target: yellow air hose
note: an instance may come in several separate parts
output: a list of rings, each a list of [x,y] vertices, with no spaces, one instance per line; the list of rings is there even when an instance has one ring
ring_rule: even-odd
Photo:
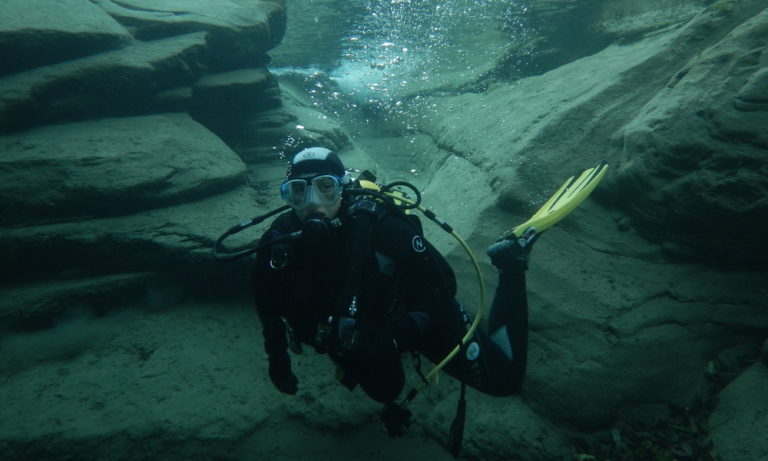
[[[474,267],[476,274],[480,292],[479,306],[473,322],[467,332],[462,339],[444,359],[433,367],[415,389],[417,391],[424,387],[432,378],[454,358],[473,335],[485,313],[485,284],[483,275],[476,257],[462,237],[457,234],[445,221],[435,215],[432,211],[421,206],[415,206],[428,218],[437,224],[456,239],[463,248],[469,257]],[[412,206],[417,204],[409,199],[395,193],[383,192],[384,195],[394,200],[404,202]]]

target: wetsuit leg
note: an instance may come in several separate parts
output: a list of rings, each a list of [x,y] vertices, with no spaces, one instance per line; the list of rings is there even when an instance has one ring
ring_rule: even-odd
[[[508,396],[518,391],[525,376],[527,352],[527,297],[525,289],[525,272],[521,270],[500,273],[499,282],[489,315],[488,332],[478,329],[462,351],[449,362],[444,369],[448,374],[485,393],[496,396]],[[436,363],[447,355],[467,332],[472,322],[472,317],[456,302],[449,317],[455,319],[449,328],[443,321],[443,331],[452,331],[447,335],[432,335],[420,351]],[[434,341],[442,341],[438,346]]]
[[[502,351],[509,361],[512,384],[518,383],[512,387],[518,388],[521,384],[526,373],[528,337],[528,309],[525,270],[500,272],[497,288],[489,315],[488,322],[488,333],[493,341]]]

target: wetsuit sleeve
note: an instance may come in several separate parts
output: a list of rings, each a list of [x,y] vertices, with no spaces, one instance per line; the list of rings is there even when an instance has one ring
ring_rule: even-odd
[[[290,357],[287,350],[288,342],[285,323],[282,317],[282,307],[284,303],[285,276],[283,272],[285,266],[279,267],[276,251],[281,251],[277,246],[271,246],[259,252],[253,270],[253,278],[254,298],[258,314],[261,320],[264,340],[264,347],[268,357],[269,365],[268,371],[271,381],[279,391],[292,395],[296,394],[298,381],[292,371]],[[269,231],[266,237],[262,238],[262,242],[268,241]]]
[[[270,266],[273,252],[279,249],[268,247],[258,253],[257,257],[252,270],[252,282],[255,306],[262,324],[265,351],[271,359],[285,355],[287,358],[287,341],[286,328],[281,307],[285,302],[283,298],[284,276],[281,269],[275,269]],[[270,240],[270,231],[262,238],[261,243]]]

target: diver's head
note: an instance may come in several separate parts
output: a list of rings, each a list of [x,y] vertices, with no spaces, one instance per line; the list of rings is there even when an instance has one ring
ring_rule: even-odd
[[[338,156],[333,152],[323,147],[311,147],[301,151],[294,156],[289,165],[287,180],[281,184],[281,196],[294,211],[303,223],[309,215],[316,216],[320,214],[327,218],[334,218],[340,209],[343,186],[350,182],[350,178]]]

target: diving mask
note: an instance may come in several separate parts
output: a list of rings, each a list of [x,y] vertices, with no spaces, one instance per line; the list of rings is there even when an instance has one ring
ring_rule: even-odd
[[[281,185],[281,197],[290,206],[295,209],[303,209],[311,205],[318,206],[327,206],[334,205],[339,200],[342,189],[342,180],[334,175],[321,175],[308,179],[293,179],[285,181]]]

